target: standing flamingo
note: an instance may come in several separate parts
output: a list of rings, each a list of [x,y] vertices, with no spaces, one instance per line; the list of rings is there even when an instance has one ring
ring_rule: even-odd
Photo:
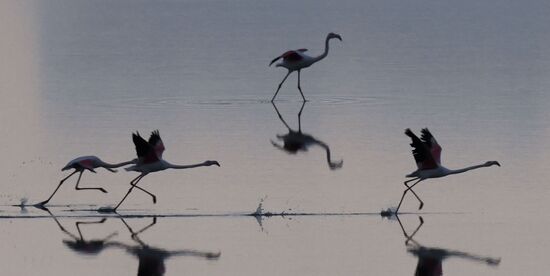
[[[71,160],[64,168],[63,166],[62,171],[73,169],[75,170],[66,177],[61,180],[57,187],[48,199],[35,205],[38,207],[42,207],[49,202],[54,195],[65,181],[73,175],[78,172],[79,176],[75,188],[77,190],[99,190],[104,193],[108,193],[105,189],[101,188],[81,188],[78,186],[81,179],[82,174],[85,170],[89,170],[91,172],[96,173],[95,168],[104,168],[112,172],[117,172],[112,168],[116,168],[134,163],[138,160],[136,159],[129,161],[113,164],[107,163],[95,156],[84,156]]]
[[[420,140],[410,129],[405,129],[405,134],[411,138],[412,140],[411,146],[414,148],[412,152],[418,168],[417,170],[405,176],[411,178],[403,183],[407,187],[404,192],[395,213],[397,213],[407,192],[411,191],[420,202],[419,210],[422,209],[424,203],[412,189],[416,185],[420,182],[426,179],[443,177],[448,175],[462,173],[471,170],[484,167],[489,167],[495,165],[500,166],[499,162],[495,161],[488,161],[482,164],[455,170],[448,169],[442,166],[440,159],[442,149],[427,128],[421,130],[422,135]],[[413,185],[409,186],[408,183],[417,180]]]
[[[185,169],[198,167],[215,165],[220,166],[218,162],[209,160],[201,163],[190,165],[177,165],[171,164],[161,158],[165,149],[164,145],[157,129],[150,135],[149,141],[145,141],[139,134],[138,132],[132,134],[133,143],[135,144],[136,150],[138,157],[136,165],[124,169],[126,170],[140,172],[141,174],[130,182],[131,186],[127,193],[113,210],[109,209],[112,212],[116,212],[116,210],[131,192],[133,188],[137,188],[148,194],[152,197],[154,203],[156,203],[156,196],[137,185],[140,180],[149,173],[170,169]]]
[[[300,75],[301,69],[306,68],[319,61],[323,59],[328,55],[329,47],[329,40],[335,38],[336,38],[342,41],[342,39],[340,35],[333,33],[329,33],[326,38],[325,43],[325,49],[324,53],[316,57],[312,57],[303,53],[307,51],[307,49],[290,50],[277,57],[270,62],[270,66],[279,59],[283,58],[283,62],[276,64],[276,67],[283,67],[289,70],[288,72],[279,85],[276,92],[271,100],[273,102],[279,91],[282,85],[290,74],[294,71],[298,71],[298,88],[300,92],[304,102],[306,101],[301,89],[300,84]]]

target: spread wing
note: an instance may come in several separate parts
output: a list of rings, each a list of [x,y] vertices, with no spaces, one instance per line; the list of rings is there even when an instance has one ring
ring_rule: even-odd
[[[430,150],[425,143],[414,134],[410,129],[406,129],[404,133],[412,139],[412,143],[410,144],[413,148],[412,152],[418,168],[419,170],[434,169],[438,167],[438,165],[434,159],[432,155]]]
[[[425,128],[421,130],[421,139],[424,144],[428,147],[435,162],[439,165],[441,165],[441,155],[442,149],[433,136],[429,131],[427,128]]]
[[[152,132],[148,142],[152,147],[158,159],[161,159],[164,151],[165,149],[163,142],[161,138],[158,130],[156,130]]]
[[[154,151],[152,146],[140,136],[138,132],[132,134],[132,139],[136,149],[137,155],[141,163],[147,163],[154,162],[159,160],[157,156]]]

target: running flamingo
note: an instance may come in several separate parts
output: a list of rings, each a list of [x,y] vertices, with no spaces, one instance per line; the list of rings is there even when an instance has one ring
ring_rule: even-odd
[[[404,192],[395,213],[397,214],[400,207],[407,192],[410,190],[420,203],[419,210],[422,209],[424,203],[412,189],[416,185],[420,182],[426,179],[443,177],[448,175],[462,173],[467,171],[484,167],[489,167],[495,165],[500,166],[499,162],[495,161],[488,161],[482,164],[455,170],[448,169],[442,166],[440,157],[442,149],[428,129],[426,128],[421,130],[421,136],[420,140],[410,129],[405,129],[405,134],[412,139],[411,145],[413,148],[412,152],[418,168],[417,170],[405,176],[411,178],[403,183],[407,187]],[[409,186],[408,183],[417,180],[413,185]]]

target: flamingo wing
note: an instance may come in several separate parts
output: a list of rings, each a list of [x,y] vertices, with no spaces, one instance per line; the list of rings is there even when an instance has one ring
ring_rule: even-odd
[[[156,130],[152,132],[148,142],[152,147],[155,153],[160,160],[162,157],[162,155],[165,149],[163,142],[161,138],[158,130]]]
[[[271,66],[273,63],[282,58],[286,62],[294,62],[302,60],[304,58],[299,53],[307,51],[307,49],[299,49],[295,51],[293,50],[288,51],[277,57],[272,60],[269,65]]]
[[[410,144],[413,148],[412,153],[417,165],[419,170],[435,169],[439,166],[434,159],[430,150],[425,143],[414,134],[410,129],[406,129],[404,133],[412,139],[412,143]]]
[[[154,162],[159,160],[152,146],[136,132],[132,134],[133,143],[134,143],[139,160],[144,163],[149,163]]]
[[[91,169],[95,168],[93,166],[93,160],[88,159],[84,159],[79,162],[80,166],[82,166],[82,167],[87,169]]]
[[[441,165],[441,157],[442,147],[438,144],[436,140],[427,128],[425,128],[421,130],[421,139],[424,144],[428,147],[435,162],[439,165]]]
[[[305,49],[300,49],[301,50],[294,51],[289,51],[285,52],[282,56],[284,61],[290,62],[294,62],[299,61],[303,59],[302,55],[299,53],[304,51],[299,51]]]

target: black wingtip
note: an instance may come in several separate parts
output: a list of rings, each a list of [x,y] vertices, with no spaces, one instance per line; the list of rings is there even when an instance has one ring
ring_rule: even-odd
[[[410,130],[412,129],[408,128],[404,130],[406,131],[404,132],[407,136],[412,137],[414,136],[414,133]]]

